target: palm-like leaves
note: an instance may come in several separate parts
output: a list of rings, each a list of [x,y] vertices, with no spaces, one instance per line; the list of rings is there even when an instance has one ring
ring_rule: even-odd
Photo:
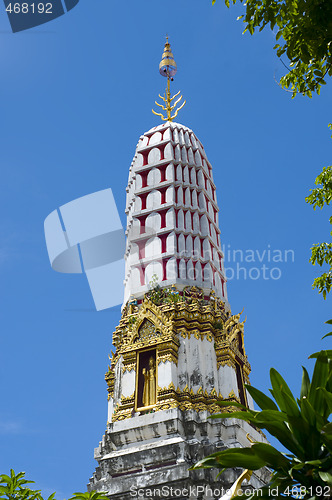
[[[10,476],[4,474],[0,476],[0,500],[43,500],[40,490],[33,490],[26,486],[30,483],[35,483],[24,478],[25,472],[20,472],[17,476],[11,468]],[[90,492],[76,492],[70,500],[109,500],[107,496],[102,493],[94,491]],[[48,497],[48,500],[54,500],[55,492]]]
[[[332,484],[332,424],[329,420],[332,408],[332,351],[322,351],[311,356],[316,359],[313,375],[311,381],[305,367],[303,371],[300,399],[295,399],[286,382],[276,370],[271,369],[270,374],[273,399],[251,386],[245,386],[262,411],[251,410],[238,403],[239,412],[214,414],[211,418],[237,418],[248,422],[260,429],[264,429],[280,441],[279,442],[292,453],[285,455],[269,444],[255,443],[249,448],[229,449],[215,453],[197,463],[193,468],[217,467],[222,470],[235,466],[253,470],[266,466],[272,469],[273,473],[269,485],[252,493],[251,497],[271,498],[271,491],[275,488],[273,497],[283,497],[283,492],[290,494],[296,487],[301,488],[302,498],[310,498],[314,500],[324,495],[329,496],[329,488]],[[219,402],[220,406],[234,406],[233,402]]]
[[[0,475],[0,500],[43,500],[40,490],[33,490],[26,486],[35,482],[25,479],[25,472],[21,472],[16,475],[14,470],[10,469],[10,476],[4,474]],[[53,500],[55,493],[51,494],[47,500]]]

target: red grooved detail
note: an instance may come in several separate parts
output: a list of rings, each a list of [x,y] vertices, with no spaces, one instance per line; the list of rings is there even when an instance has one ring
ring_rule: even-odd
[[[167,279],[166,272],[167,262],[169,261],[170,257],[169,257],[167,258],[166,258],[162,260],[163,276],[162,281],[165,281]]]
[[[204,172],[205,189],[207,190],[208,189],[207,186],[207,178]]]
[[[194,278],[192,279],[196,280],[197,279],[197,275],[196,268],[197,261],[192,261],[193,265],[194,273]]]
[[[200,239],[201,253],[201,257],[204,258],[204,254],[203,243],[203,239]]]
[[[166,192],[168,188],[169,187],[162,187],[164,188],[160,188],[156,189],[161,193],[161,204],[165,204],[166,202]]]
[[[216,190],[212,188],[212,197],[215,202],[216,200],[215,191]]]
[[[146,233],[145,232],[145,225],[146,219],[148,215],[147,213],[146,215],[144,215],[136,216],[140,223],[140,234]]]
[[[212,238],[211,226],[211,223],[209,219],[208,221],[209,227],[209,233]]]
[[[166,209],[160,210],[157,213],[160,215],[161,219],[161,225],[160,227],[161,229],[166,227],[166,216],[168,209],[167,207]]]
[[[148,171],[142,171],[144,172],[140,172],[139,175],[141,176],[142,182],[142,188],[143,188],[147,187],[147,183]]]
[[[158,166],[157,168],[160,170],[161,178],[160,182],[163,182],[167,180],[166,177],[166,171],[167,165],[162,165],[164,166]],[[164,159],[163,157],[162,159]]]
[[[141,210],[142,210],[146,209],[146,205],[147,197],[149,193],[140,193],[142,194],[138,194],[138,195],[141,200]]]
[[[160,152],[161,155],[160,160],[164,160],[165,158],[164,153],[166,145],[166,144],[159,146],[158,148]]]
[[[175,227],[178,228],[178,217],[179,209],[174,209],[175,213]]]
[[[179,203],[178,202],[178,192],[179,186],[175,186],[175,204]]]
[[[140,153],[142,155],[143,159],[143,166],[147,165],[148,163],[148,155],[149,151],[144,151]]]
[[[176,234],[176,253],[179,253],[179,234]]]
[[[206,208],[207,212],[208,210],[209,204],[208,206],[209,201],[207,196],[204,192],[204,195],[206,203]]]
[[[192,230],[194,230],[194,212],[191,212],[191,216]]]
[[[141,266],[137,266],[138,271],[139,269],[140,276],[140,280],[141,286],[144,286],[145,282],[145,273],[146,267],[143,265],[139,265]]]
[[[215,275],[216,271],[215,271],[214,267],[212,267],[213,277],[213,284],[215,287]]]
[[[185,230],[189,230],[189,228],[187,228],[187,215],[188,211],[183,211],[184,215]],[[187,237],[186,235],[185,238]]]
[[[213,208],[214,212],[214,222],[217,223],[217,213],[216,209]]]
[[[145,257],[145,247],[147,240],[148,239],[143,239],[145,240],[140,240],[135,243],[138,245],[139,251],[139,259],[144,259]]]
[[[211,255],[211,259],[213,262],[213,248],[214,248],[211,242],[208,243],[210,243]]]
[[[167,238],[170,233],[169,231],[168,233],[166,233],[159,235],[158,236],[161,242],[161,254],[166,253],[166,246]]]

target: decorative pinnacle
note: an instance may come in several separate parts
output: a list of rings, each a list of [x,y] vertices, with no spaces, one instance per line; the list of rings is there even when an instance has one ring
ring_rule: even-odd
[[[162,76],[167,77],[167,87],[164,96],[159,95],[159,98],[163,101],[165,105],[159,104],[156,100],[155,103],[157,106],[162,108],[162,110],[166,112],[167,116],[166,117],[161,113],[157,113],[152,109],[153,114],[160,116],[163,121],[172,121],[177,116],[178,112],[182,109],[186,102],[185,100],[176,110],[176,107],[182,98],[182,94],[172,105],[174,99],[180,95],[180,91],[171,97],[170,90],[170,81],[172,81],[177,71],[177,66],[173,55],[171,51],[170,43],[168,41],[168,36],[166,36],[166,41],[163,54],[162,59],[159,65],[159,71]],[[175,109],[174,115],[172,117],[172,113]]]

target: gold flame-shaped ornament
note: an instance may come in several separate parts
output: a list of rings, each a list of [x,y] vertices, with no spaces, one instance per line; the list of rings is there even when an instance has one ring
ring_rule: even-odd
[[[177,66],[173,55],[171,51],[170,43],[168,41],[168,36],[166,36],[166,41],[163,54],[162,59],[159,65],[159,71],[162,76],[167,77],[167,87],[164,96],[159,95],[159,97],[164,103],[164,105],[159,103],[155,101],[156,105],[166,112],[166,118],[163,113],[157,113],[152,108],[152,111],[155,115],[160,116],[163,121],[172,121],[177,116],[178,112],[182,109],[186,102],[185,100],[176,110],[176,108],[182,98],[182,94],[173,104],[174,99],[178,98],[180,91],[171,97],[170,88],[170,82],[176,74],[177,70]],[[173,110],[174,112],[173,117],[172,114]]]

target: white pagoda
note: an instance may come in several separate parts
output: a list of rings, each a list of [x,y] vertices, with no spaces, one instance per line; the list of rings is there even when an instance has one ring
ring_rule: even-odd
[[[248,446],[249,441],[267,442],[263,434],[245,422],[234,419],[209,419],[210,415],[221,411],[217,403],[221,400],[239,402],[252,408],[252,400],[244,385],[249,383],[250,366],[244,349],[244,321],[240,321],[241,314],[232,315],[227,296],[224,258],[221,248],[216,187],[213,181],[212,168],[201,142],[189,128],[173,121],[180,108],[175,109],[182,97],[170,96],[170,81],[176,72],[176,64],[167,39],[160,67],[161,74],[167,77],[167,87],[162,104],[155,103],[166,113],[154,113],[162,116],[163,122],[140,137],[130,169],[127,190],[126,268],[124,286],[124,300],[121,320],[113,336],[114,349],[106,379],[108,387],[108,420],[106,432],[95,453],[98,466],[89,484],[89,489],[103,491],[110,499],[132,499],[138,491],[143,492],[141,498],[151,498],[150,492],[178,490],[185,493],[175,498],[215,498],[207,493],[208,489],[225,488],[237,478],[239,471],[229,470],[216,479],[217,469],[188,470],[195,462],[213,452],[235,446]],[[257,488],[265,482],[267,471],[252,474],[251,484]],[[192,496],[185,496],[187,490],[192,492]],[[163,498],[173,498],[170,493]]]

